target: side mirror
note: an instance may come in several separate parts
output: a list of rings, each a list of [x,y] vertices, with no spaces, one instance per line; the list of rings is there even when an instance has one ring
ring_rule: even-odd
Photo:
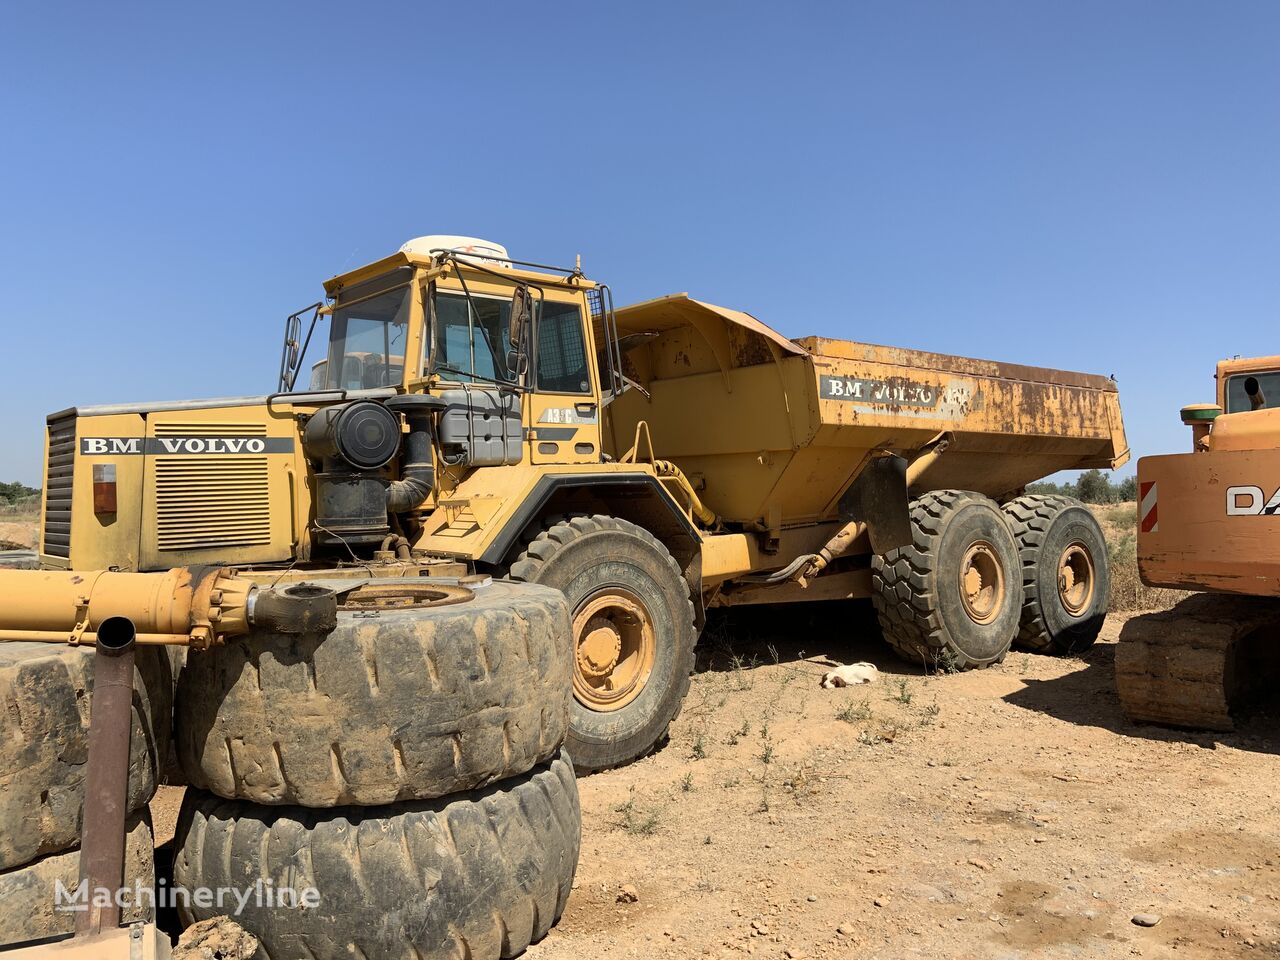
[[[532,310],[532,299],[528,287],[522,284],[516,287],[511,300],[509,341],[513,350],[519,350],[523,339],[523,331],[530,322]]]
[[[285,343],[286,351],[285,369],[287,373],[292,373],[297,369],[300,359],[299,355],[301,331],[301,322],[300,317],[294,316],[288,320]]]

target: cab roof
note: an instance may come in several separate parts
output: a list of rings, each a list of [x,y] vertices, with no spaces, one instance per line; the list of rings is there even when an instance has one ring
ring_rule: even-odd
[[[495,279],[494,274],[537,285],[579,289],[592,289],[598,285],[574,270],[511,261],[509,265],[486,264],[473,266],[459,259],[458,264],[463,266],[469,277]],[[429,269],[435,266],[435,257],[428,253],[401,250],[387,257],[332,277],[323,283],[327,297],[334,298],[342,289],[404,267]],[[550,270],[562,270],[563,274],[544,272]]]

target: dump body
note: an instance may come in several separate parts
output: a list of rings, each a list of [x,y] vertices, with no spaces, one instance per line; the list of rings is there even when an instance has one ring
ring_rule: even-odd
[[[913,492],[947,488],[972,490],[999,498],[1060,470],[1118,467],[1129,459],[1115,382],[1104,377],[821,338],[790,341],[748,315],[699,302],[681,294],[620,309],[616,315],[621,338],[639,343],[626,353],[627,374],[644,389],[630,391],[610,406],[615,450],[628,449],[641,419],[649,425],[656,457],[675,461],[694,482],[706,504],[724,520],[774,529],[834,519],[841,496],[872,458],[888,451],[908,458],[941,432],[953,434],[949,450],[921,475]]]

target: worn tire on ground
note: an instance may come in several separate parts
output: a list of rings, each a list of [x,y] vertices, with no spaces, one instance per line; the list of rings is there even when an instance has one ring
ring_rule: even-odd
[[[286,635],[256,631],[207,653],[191,652],[179,680],[175,727],[180,762],[189,783],[225,798],[314,807],[385,804],[407,799],[428,799],[485,785],[523,772],[556,754],[565,737],[570,689],[568,619],[563,595],[542,587],[494,581],[465,602],[408,609],[339,612],[337,629],[326,635]]]
[[[263,877],[300,893],[312,887],[320,897],[314,909],[270,909],[250,902],[235,920],[259,940],[266,957],[283,960],[304,956],[317,960],[402,958],[491,960],[514,956],[545,935],[562,913],[571,889],[580,846],[580,807],[571,763],[564,754],[524,775],[478,791],[431,801],[415,801],[382,808],[347,807],[323,811],[297,807],[265,807],[188,790],[175,840],[174,883],[185,887],[250,888]],[[184,925],[227,910],[179,907]]]
[[[649,531],[625,520],[601,514],[550,520],[511,561],[509,574],[513,579],[555,587],[566,595],[572,616],[576,616],[584,604],[619,587],[642,602],[652,623],[656,646],[651,671],[635,699],[616,709],[594,710],[575,694],[571,705],[567,748],[579,772],[593,772],[625,764],[648,754],[665,740],[671,722],[677,717],[690,685],[697,634],[694,608],[687,583],[671,553]],[[572,670],[578,671],[577,637],[568,637]]]
[[[902,658],[927,668],[962,669],[988,666],[1003,660],[1017,631],[1021,596],[1020,570],[1016,546],[1007,520],[995,503],[983,495],[967,491],[943,490],[926,493],[911,503],[913,545],[872,556],[873,600],[885,639]],[[988,617],[977,623],[967,612],[961,596],[960,571],[967,550],[975,544],[986,543],[991,561],[998,565],[1002,583]]]
[[[16,867],[47,855],[71,849],[79,843],[87,755],[94,654],[93,648],[34,642],[0,642],[0,870]],[[162,649],[138,648],[135,655],[132,731],[129,760],[128,811],[142,808],[152,798],[169,746],[173,690],[169,662]]]
[[[0,872],[0,945],[72,933],[77,913],[57,910],[58,882],[69,893],[74,893],[79,882],[79,849],[47,855],[28,864]],[[144,807],[126,821],[123,885],[128,889],[152,889],[155,883],[153,834],[148,809]],[[153,901],[133,901],[121,911],[124,923],[154,918]]]
[[[1060,496],[1024,495],[1002,506],[1012,524],[1021,559],[1023,594],[1020,628],[1014,643],[1025,649],[1046,653],[1079,654],[1094,644],[1107,615],[1110,585],[1106,542],[1098,522],[1089,509],[1077,500]],[[1088,590],[1083,576],[1076,584],[1081,593],[1069,609],[1059,588],[1068,551],[1072,554],[1067,567],[1075,578],[1087,569]]]

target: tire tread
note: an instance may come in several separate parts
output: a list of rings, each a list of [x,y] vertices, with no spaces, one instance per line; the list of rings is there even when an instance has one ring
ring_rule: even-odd
[[[408,945],[424,960],[462,956],[477,960],[514,956],[545,935],[562,914],[571,889],[580,849],[580,806],[571,761],[564,753],[528,773],[478,791],[375,808],[343,807],[323,811],[305,807],[262,807],[247,801],[226,800],[201,791],[188,790],[175,841],[174,881],[188,888],[242,887],[260,872],[277,878],[289,870],[318,889],[322,902],[316,911],[247,907],[238,922],[261,940],[268,956],[290,956],[303,949],[317,960],[362,956],[370,960],[403,956]],[[179,913],[186,924],[217,915],[216,905],[202,911],[189,902]],[[240,851],[262,851],[267,861],[244,865]]]

